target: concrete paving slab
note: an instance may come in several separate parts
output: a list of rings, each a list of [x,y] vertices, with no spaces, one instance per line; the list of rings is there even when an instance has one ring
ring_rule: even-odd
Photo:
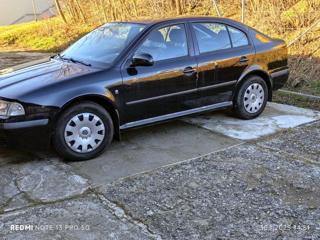
[[[114,215],[111,211],[104,206],[99,199],[93,195],[43,206],[32,207],[27,209],[5,214],[0,216],[0,238],[8,240],[34,240],[39,239],[43,240],[62,239],[104,240],[109,239],[129,240],[134,239],[144,240],[145,239],[155,239],[151,235],[144,233],[139,226],[135,225],[124,219],[120,219]],[[27,230],[19,230],[21,225],[29,227]],[[14,226],[15,230],[11,230],[12,226]]]
[[[124,134],[122,142],[114,142],[104,154],[96,159],[84,162],[75,162],[70,164],[79,174],[85,176],[91,180],[92,184],[96,186],[101,184],[105,184],[114,180],[131,175],[160,167],[169,164],[196,157],[240,143],[240,141],[225,137],[183,122],[177,121],[166,123],[149,127],[132,130]]]
[[[243,144],[205,157],[170,166],[121,180],[100,188],[106,198],[122,206],[128,214],[149,226],[150,230],[165,239],[320,239],[320,224],[319,220],[320,212],[320,166],[312,165],[300,158],[291,157],[275,151],[266,150],[252,144]]]
[[[312,110],[286,105],[274,103],[269,103],[261,116],[252,120],[242,120],[231,116],[223,112],[206,114],[201,116],[182,119],[184,121],[209,130],[215,132],[237,139],[246,140],[256,139],[268,135],[273,134],[283,129],[291,128],[320,119],[320,112]]]
[[[82,194],[90,187],[86,179],[78,175],[73,173],[71,167],[57,160],[46,160],[34,158],[34,156],[24,156],[17,153],[10,155],[7,153],[1,151],[0,156],[1,161],[0,168],[0,213],[11,211],[25,207],[43,203],[56,201]]]
[[[263,147],[266,147],[284,151],[289,154],[297,156],[302,156],[306,159],[320,163],[320,121],[312,123],[296,128],[285,131],[278,135],[271,138],[264,139],[263,141],[259,141],[258,144]]]

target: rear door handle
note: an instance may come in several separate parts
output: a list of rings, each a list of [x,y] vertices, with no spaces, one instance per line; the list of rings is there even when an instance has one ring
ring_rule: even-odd
[[[246,56],[242,56],[242,58],[241,56],[239,61],[240,63],[244,63],[248,62],[248,58]]]
[[[186,67],[183,71],[184,74],[188,74],[196,72],[194,71],[196,70],[192,67]]]

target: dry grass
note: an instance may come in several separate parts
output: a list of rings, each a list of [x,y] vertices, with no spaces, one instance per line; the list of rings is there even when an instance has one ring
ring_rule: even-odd
[[[42,51],[60,51],[87,32],[107,21],[133,19],[158,18],[177,16],[176,0],[132,0],[128,1],[122,0],[66,0],[60,2],[64,4],[62,8],[68,23],[63,23],[60,18],[54,18],[37,22],[5,27],[0,27],[0,49],[13,48]],[[245,23],[273,37],[281,38],[290,43],[313,23],[320,19],[320,0],[250,0],[246,0],[246,14]],[[297,88],[320,95],[320,42],[320,23],[318,25],[289,47],[291,74],[288,88]],[[182,4],[181,15],[216,15],[212,0],[179,0]],[[223,16],[237,20],[241,20],[241,0],[219,0],[218,4]],[[71,5],[77,1],[80,5]]]
[[[0,27],[0,49],[13,49],[37,51],[52,52],[58,51],[67,47],[71,43],[77,39],[84,34],[93,29],[93,26],[84,24],[78,25],[75,24],[71,25],[67,25],[62,22],[59,18],[53,18],[51,19],[44,20],[37,22],[33,22],[14,25],[2,27]]]

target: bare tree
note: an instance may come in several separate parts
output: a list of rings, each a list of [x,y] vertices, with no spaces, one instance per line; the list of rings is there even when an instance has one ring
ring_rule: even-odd
[[[105,22],[106,22],[108,18],[107,15],[105,4],[104,0],[100,0],[100,3],[103,11],[104,21]]]
[[[59,0],[55,0],[55,2],[56,8],[64,23],[67,23],[67,21],[61,7]]]
[[[245,17],[245,0],[242,0],[242,23],[244,23]]]
[[[176,7],[176,11],[177,15],[181,15],[182,13],[182,8],[180,0],[175,0]]]
[[[137,18],[138,15],[137,4],[137,0],[133,0],[133,7],[134,13]]]
[[[33,10],[34,18],[36,22],[38,20],[37,15],[36,7],[35,2],[35,0],[32,0]]]
[[[110,8],[109,6],[111,13],[112,19],[113,21],[117,19],[117,15],[116,8],[114,0],[108,0],[109,2],[109,4]]]
[[[81,6],[78,0],[74,0],[76,5],[76,7],[77,7],[81,17],[86,24],[86,18]]]
[[[221,17],[221,13],[216,0],[213,0],[213,3],[214,5],[218,16]]]

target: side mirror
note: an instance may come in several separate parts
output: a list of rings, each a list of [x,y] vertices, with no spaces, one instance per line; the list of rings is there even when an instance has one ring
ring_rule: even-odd
[[[133,57],[132,59],[131,66],[135,67],[138,66],[152,66],[154,63],[153,57],[149,54],[147,53],[136,53]]]

